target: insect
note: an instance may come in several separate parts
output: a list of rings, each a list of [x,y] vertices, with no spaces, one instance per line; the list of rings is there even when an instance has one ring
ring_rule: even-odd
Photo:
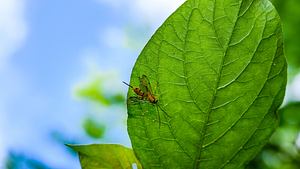
[[[156,106],[158,114],[159,128],[160,126],[160,116],[158,108],[162,110],[168,117],[170,117],[165,110],[162,109],[158,102],[158,100],[153,93],[152,90],[150,82],[147,76],[146,75],[142,75],[142,77],[139,77],[140,84],[139,85],[139,89],[138,87],[134,87],[127,83],[123,81],[123,83],[131,88],[138,97],[141,100],[145,100],[151,103]]]

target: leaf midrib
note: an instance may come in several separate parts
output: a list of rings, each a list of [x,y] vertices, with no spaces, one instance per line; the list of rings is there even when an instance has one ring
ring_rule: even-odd
[[[204,140],[204,136],[206,135],[207,129],[207,123],[209,122],[211,111],[212,113],[212,106],[214,105],[216,97],[217,91],[218,93],[218,88],[220,81],[222,69],[223,69],[224,59],[228,51],[229,45],[231,42],[233,33],[235,29],[239,16],[239,14],[241,10],[242,1],[240,1],[239,9],[237,13],[236,19],[233,26],[228,42],[226,45],[226,49],[223,48],[220,42],[219,37],[216,31],[214,22],[215,14],[216,0],[214,2],[213,20],[212,23],[211,23],[216,36],[216,38],[220,47],[224,50],[224,54],[221,59],[221,63],[220,63],[218,75],[214,92],[208,111],[207,116],[204,122],[204,126],[203,131],[200,137],[200,142],[198,150],[195,158],[193,167],[194,169],[198,169],[200,166],[200,161]],[[186,68],[185,64],[186,60],[186,54],[185,56],[186,50],[186,44],[187,40],[186,40],[189,30],[188,30],[187,30],[184,37],[184,46],[183,50],[184,50],[183,54],[184,58],[184,74],[187,78],[186,72]],[[203,112],[192,95],[188,84],[188,80],[186,78],[187,87],[191,98],[192,98],[194,102],[193,102],[196,106],[196,108],[202,112]],[[191,17],[194,11],[200,9],[198,8],[193,8],[188,18],[187,27],[187,29],[189,29],[190,21],[191,21]]]

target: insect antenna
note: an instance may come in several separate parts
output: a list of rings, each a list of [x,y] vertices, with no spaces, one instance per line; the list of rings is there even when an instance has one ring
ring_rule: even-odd
[[[131,88],[133,88],[131,85],[123,81],[122,80],[123,83]]]

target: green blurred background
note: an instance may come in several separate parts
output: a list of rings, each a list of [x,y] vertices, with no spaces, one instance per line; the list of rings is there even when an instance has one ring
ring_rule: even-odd
[[[125,98],[127,87],[123,85],[121,81],[129,81],[130,72],[136,58],[147,41],[158,27],[184,0],[82,0],[67,1],[51,0],[0,0],[0,37],[4,37],[0,41],[0,74],[2,81],[0,88],[0,168],[15,169],[42,169],[55,168],[59,169],[80,168],[76,153],[64,146],[65,143],[116,143],[131,146],[126,129],[126,116]],[[285,51],[288,62],[288,83],[285,100],[279,112],[280,120],[279,127],[273,135],[269,142],[254,160],[250,162],[249,169],[300,169],[300,21],[300,0],[272,0],[282,18],[285,43]]]

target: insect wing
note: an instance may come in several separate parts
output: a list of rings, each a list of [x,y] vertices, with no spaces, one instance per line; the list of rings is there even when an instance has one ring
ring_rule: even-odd
[[[151,92],[149,86],[149,81],[147,77],[148,76],[143,75],[142,77],[139,77],[140,85],[139,86],[143,93],[146,93]]]
[[[153,94],[150,82],[147,76],[145,75],[141,75],[143,76],[139,78],[140,80],[140,87],[142,91],[146,93],[151,92],[149,93]]]

